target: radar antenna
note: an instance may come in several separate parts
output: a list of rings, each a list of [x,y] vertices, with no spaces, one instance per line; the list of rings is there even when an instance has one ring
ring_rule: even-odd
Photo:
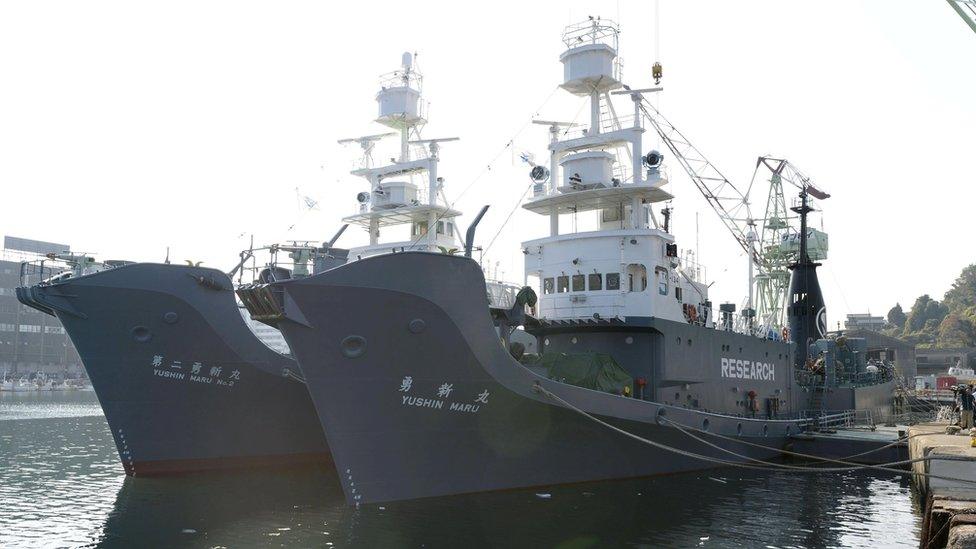
[[[368,168],[372,167],[373,163],[372,153],[376,143],[384,138],[398,135],[397,133],[389,132],[388,133],[376,134],[338,140],[338,144],[343,144],[358,143],[363,151],[363,167]]]

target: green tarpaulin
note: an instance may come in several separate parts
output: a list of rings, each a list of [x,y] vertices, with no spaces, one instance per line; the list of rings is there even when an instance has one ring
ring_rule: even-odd
[[[632,390],[633,380],[626,370],[620,367],[610,355],[593,352],[585,353],[546,353],[541,356],[537,364],[546,368],[549,378],[558,381],[576,386],[612,393],[621,393],[626,386]]]

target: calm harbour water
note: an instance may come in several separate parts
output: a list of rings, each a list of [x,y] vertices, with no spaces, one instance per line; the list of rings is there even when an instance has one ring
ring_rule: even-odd
[[[869,474],[807,475],[727,469],[647,479],[433,499],[353,509],[345,504],[335,473],[325,468],[214,474],[158,479],[126,478],[94,393],[5,394],[0,394],[0,547],[270,547],[555,547],[569,549],[612,546],[673,547],[917,547],[921,515],[906,479]]]

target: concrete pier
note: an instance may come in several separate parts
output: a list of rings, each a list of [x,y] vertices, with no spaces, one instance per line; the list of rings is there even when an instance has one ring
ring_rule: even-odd
[[[912,464],[913,478],[925,503],[925,511],[920,546],[924,548],[976,548],[976,484],[925,477],[919,473],[976,481],[976,447],[972,447],[969,433],[952,435],[946,434],[947,423],[927,423],[909,427],[909,458],[914,459],[925,457],[932,458]],[[947,459],[939,459],[941,455]]]

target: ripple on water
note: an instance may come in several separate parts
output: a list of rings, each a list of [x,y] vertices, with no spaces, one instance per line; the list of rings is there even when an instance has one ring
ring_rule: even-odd
[[[11,420],[100,416],[104,414],[103,413],[94,392],[83,391],[26,392],[22,393],[0,392],[0,421]]]
[[[31,406],[22,402],[16,406],[28,409],[13,420],[8,414],[0,424],[0,440],[4,441],[0,456],[0,510],[0,547],[36,546],[75,546],[89,544],[97,540],[105,517],[112,508],[115,494],[121,485],[124,477],[116,456],[114,444],[104,419],[100,414],[92,414],[90,403],[74,402],[67,406],[52,406],[38,400],[36,415],[30,413]],[[83,473],[78,473],[80,468],[87,468]]]
[[[643,479],[432,499],[353,508],[346,505],[336,477],[330,468],[271,470],[161,478],[125,478],[110,433],[92,394],[89,402],[69,401],[63,405],[41,399],[13,404],[0,398],[0,473],[0,547],[97,546],[113,547],[154,546],[233,547],[268,546],[388,547],[445,546],[553,546],[590,547],[632,545],[659,547],[917,547],[920,513],[903,478],[874,476],[864,473],[805,475],[732,469]]]

